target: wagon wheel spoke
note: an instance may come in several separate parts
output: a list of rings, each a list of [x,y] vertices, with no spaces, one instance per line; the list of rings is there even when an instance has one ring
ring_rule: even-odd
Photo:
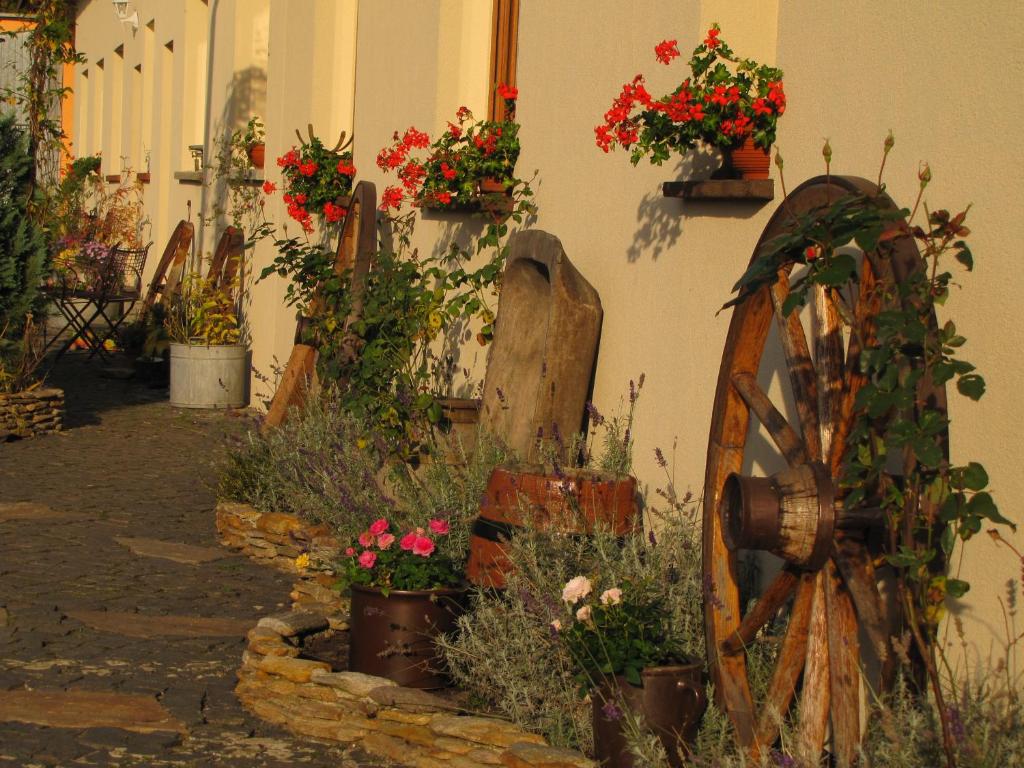
[[[815,575],[805,573],[798,584],[787,629],[781,646],[773,675],[756,729],[758,744],[763,748],[769,748],[778,737],[780,721],[786,714],[794,696],[797,682],[804,668],[815,583]]]
[[[815,284],[812,308],[812,331],[818,400],[818,421],[821,439],[821,460],[828,460],[839,421],[843,391],[843,379],[844,367],[842,333],[839,314],[835,304],[834,290]]]
[[[800,720],[798,725],[796,751],[808,765],[817,765],[824,744],[829,716],[831,685],[830,687],[829,633],[826,601],[827,569],[822,569],[815,574],[815,578],[802,690],[800,700]]]
[[[869,346],[875,341],[876,318],[880,308],[880,300],[878,295],[876,278],[869,259],[865,258],[862,262],[862,267],[858,287],[858,293],[854,314],[854,328],[851,334],[847,351],[844,379],[846,384],[840,408],[838,427],[833,439],[830,462],[833,475],[838,475],[850,430],[853,423],[854,402],[867,377],[860,370],[860,355],[865,345]]]
[[[849,768],[854,761],[860,740],[859,704],[860,698],[860,657],[857,618],[848,592],[844,589],[834,564],[827,564],[826,602],[826,612],[829,634],[829,674],[833,752],[836,758],[838,768]]]
[[[726,654],[732,654],[740,652],[753,640],[757,633],[767,622],[771,620],[796,589],[800,579],[797,570],[786,566],[775,578],[755,605],[746,614],[737,630],[721,644],[722,652]]]
[[[732,383],[743,399],[765,427],[772,439],[791,467],[807,463],[807,454],[802,441],[785,418],[773,404],[758,383],[756,377],[748,373],[737,373],[732,378]]]
[[[886,627],[881,598],[877,585],[877,580],[869,553],[863,543],[846,537],[841,537],[836,543],[833,556],[855,607],[861,625],[864,629],[876,657],[882,665],[883,673],[883,681],[888,677],[887,670],[894,668],[894,660]]]
[[[821,449],[818,422],[818,397],[815,372],[811,359],[805,334],[797,312],[793,311],[787,316],[782,313],[782,305],[789,293],[789,281],[786,273],[780,273],[778,281],[771,288],[772,303],[794,395],[806,452],[811,460],[821,460]]]

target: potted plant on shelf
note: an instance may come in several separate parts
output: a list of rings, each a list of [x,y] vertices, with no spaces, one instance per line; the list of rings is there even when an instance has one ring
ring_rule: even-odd
[[[576,681],[591,698],[596,759],[609,768],[631,768],[635,763],[628,747],[629,729],[638,730],[644,722],[661,740],[672,767],[682,767],[684,754],[693,741],[707,705],[702,664],[687,659],[673,639],[670,624],[671,615],[661,598],[656,584],[637,581],[599,586],[601,580],[579,575],[568,581],[562,589],[563,615],[552,622],[552,627],[566,647],[576,666]]]
[[[676,152],[682,156],[700,143],[722,149],[727,167],[746,179],[768,179],[770,147],[775,140],[778,119],[787,108],[781,69],[738,58],[724,40],[719,39],[720,27],[714,23],[703,42],[695,48],[689,61],[690,75],[669,94],[655,98],[647,91],[642,73],[627,83],[604,116],[604,122],[595,128],[597,146],[607,153],[617,145],[631,151],[631,161],[635,166],[644,156],[658,166]],[[667,65],[680,55],[676,40],[665,40],[654,48],[658,60]]]
[[[517,88],[499,85],[497,94],[505,100],[507,118],[500,121],[477,121],[467,106],[460,107],[456,114],[456,122],[449,122],[446,130],[432,143],[428,135],[411,126],[402,136],[395,132],[393,143],[378,153],[377,164],[386,174],[396,170],[401,186],[387,187],[383,195],[384,205],[397,208],[401,199],[408,198],[418,207],[442,209],[464,208],[479,204],[496,206],[508,213],[512,209],[507,200],[495,201],[489,195],[511,196],[514,188],[526,184],[515,177],[515,167],[520,153],[519,126],[515,121],[515,102],[518,96]],[[417,157],[413,154],[416,149],[428,150],[426,157]]]
[[[390,530],[390,522],[381,517],[358,537],[358,546],[349,546],[341,563],[342,585],[351,588],[350,647],[350,670],[389,678],[405,686],[417,688],[439,688],[448,684],[434,640],[439,635],[453,632],[464,605],[466,590],[462,583],[462,564],[454,559],[448,544],[449,522],[432,518],[426,527],[413,528],[399,537]]]
[[[249,364],[248,351],[231,286],[219,286],[193,272],[184,279],[181,290],[169,310],[165,322],[170,342],[170,401],[173,406],[192,408],[237,408],[246,405]]]
[[[328,224],[340,222],[345,217],[356,171],[352,161],[352,152],[346,148],[351,144],[351,138],[346,143],[344,131],[333,149],[328,149],[319,138],[315,136],[311,124],[308,128],[309,142],[300,139],[300,146],[292,148],[277,160],[286,184],[283,199],[288,208],[288,215],[300,224],[307,235],[313,231],[312,215],[322,215]],[[265,192],[273,192],[273,186],[265,186]]]
[[[253,167],[257,169],[263,169],[265,162],[265,128],[259,116],[254,116],[248,122],[244,131],[241,135],[241,141],[246,151],[247,156]]]

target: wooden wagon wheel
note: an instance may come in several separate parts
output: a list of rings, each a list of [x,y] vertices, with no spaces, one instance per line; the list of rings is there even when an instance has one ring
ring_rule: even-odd
[[[865,379],[859,370],[860,338],[870,345],[878,313],[895,292],[886,291],[924,265],[912,238],[904,232],[862,258],[852,321],[856,326],[847,345],[833,295],[820,285],[812,287],[811,344],[796,310],[784,317],[780,308],[788,293],[789,270],[780,272],[777,283],[763,286],[734,307],[716,390],[706,469],[703,534],[703,571],[706,587],[705,620],[708,660],[719,704],[728,712],[740,742],[756,756],[771,748],[778,738],[780,717],[788,713],[799,690],[799,718],[795,748],[803,763],[817,766],[831,725],[831,751],[839,767],[854,763],[861,734],[861,675],[866,668],[880,669],[881,685],[889,684],[894,663],[888,623],[864,529],[880,521],[880,509],[844,510],[838,482],[845,446],[854,418],[854,399]],[[767,226],[757,246],[788,230],[793,216],[812,212],[848,193],[878,195],[878,187],[862,178],[818,176],[791,192]],[[784,390],[788,384],[800,424],[792,426],[771,401],[757,378],[771,325],[775,325],[788,375],[781,376]],[[763,626],[780,624],[788,609],[788,618],[765,699],[754,702],[746,652]],[[740,604],[739,566],[743,551],[770,551],[783,559],[783,566],[748,607]],[[769,478],[743,477],[752,412],[765,430],[787,468]],[[945,412],[945,388],[923,391],[931,407]],[[881,203],[896,208],[882,193]]]
[[[376,199],[375,184],[363,180],[355,186],[339,240],[334,267],[334,274],[340,276],[352,270],[350,286],[353,295],[352,310],[339,330],[348,339],[350,326],[362,313],[362,300],[372,255],[376,249]],[[309,317],[299,317],[293,347],[277,390],[260,431],[278,426],[283,423],[290,408],[301,406],[315,374],[317,355],[316,339],[310,338],[311,321],[326,310],[325,298],[318,288],[311,304]],[[351,355],[357,351],[349,345]],[[347,348],[343,339],[342,347]]]

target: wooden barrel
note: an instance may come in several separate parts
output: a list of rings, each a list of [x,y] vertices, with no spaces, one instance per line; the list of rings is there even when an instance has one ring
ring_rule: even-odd
[[[497,467],[492,471],[480,507],[480,514],[472,526],[467,574],[469,581],[480,586],[502,588],[511,565],[505,551],[506,542],[528,521],[539,527],[569,534],[586,534],[600,526],[621,537],[639,527],[639,512],[636,502],[636,479],[630,476],[612,479],[587,471],[569,471],[562,476],[545,474],[538,467]]]

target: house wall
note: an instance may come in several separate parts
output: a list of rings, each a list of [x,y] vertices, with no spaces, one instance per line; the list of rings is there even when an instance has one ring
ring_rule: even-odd
[[[1024,123],[1024,106],[1003,93],[1023,75],[1024,19],[1009,0],[978,0],[970,14],[941,14],[925,2],[837,4],[797,0],[764,0],[755,4],[723,0],[637,0],[626,7],[610,0],[521,0],[518,59],[521,175],[536,173],[537,226],[559,236],[570,259],[601,294],[605,316],[593,396],[599,410],[615,413],[631,379],[647,375],[636,422],[636,474],[653,491],[667,481],[654,459],[655,446],[674,459],[676,485],[700,494],[713,396],[730,313],[716,314],[749,260],[754,244],[782,194],[771,204],[688,203],[661,197],[661,182],[714,167],[715,158],[700,155],[634,168],[620,151],[606,156],[594,145],[593,130],[622,84],[643,71],[653,94],[677,84],[685,63],[664,67],[654,60],[653,45],[677,37],[684,60],[713,20],[736,51],[785,68],[789,107],[778,132],[789,189],[822,170],[820,148],[826,136],[834,149],[833,171],[874,178],[887,130],[897,139],[885,173],[892,196],[904,206],[914,202],[919,161],[929,160],[935,177],[926,197],[937,206],[959,209],[973,202],[969,221],[978,267],[954,294],[948,308],[970,341],[965,353],[989,379],[989,393],[977,404],[951,397],[953,459],[983,461],[1005,515],[1021,517],[1012,501],[1024,495],[1024,481],[1017,467],[1024,423],[1014,383],[1022,376],[1022,332],[1014,313],[1024,281],[1005,245],[1024,205],[1024,156],[1010,129]],[[358,177],[376,182],[379,193],[389,181],[373,164],[378,150],[411,124],[434,135],[463,103],[482,116],[487,104],[490,4],[481,0],[215,0],[135,1],[143,25],[134,37],[116,21],[107,0],[82,5],[77,39],[90,62],[79,69],[76,129],[89,152],[99,148],[110,127],[94,132],[95,60],[111,61],[117,45],[124,45],[124,72],[130,72],[144,57],[147,24],[153,20],[152,183],[146,194],[158,249],[191,199],[194,213],[201,203],[199,189],[172,182],[172,171],[191,168],[185,146],[202,140],[200,59],[212,52],[214,72],[210,112],[214,126],[242,125],[250,113],[265,116],[269,180],[281,182],[274,159],[289,148],[309,121],[326,141],[353,129]],[[961,572],[974,586],[961,612],[973,654],[987,655],[1004,632],[1000,598],[1019,571],[1010,552],[981,536]],[[266,376],[287,358],[294,329],[294,311],[283,306],[284,282],[272,277],[249,291],[255,367]],[[460,216],[436,214],[421,218],[413,242],[423,252],[437,252],[452,241],[468,245],[480,225]],[[265,94],[253,94],[248,109],[234,110],[240,72],[265,78]],[[482,376],[486,351],[469,342],[459,364],[472,372],[463,392]],[[257,248],[255,272],[274,257],[269,242]],[[267,204],[271,220],[287,221],[278,195]],[[255,405],[269,397],[273,387],[254,380]],[[205,45],[211,11],[217,19],[215,44]],[[751,470],[773,469],[754,456]],[[778,375],[765,376],[777,394]]]

